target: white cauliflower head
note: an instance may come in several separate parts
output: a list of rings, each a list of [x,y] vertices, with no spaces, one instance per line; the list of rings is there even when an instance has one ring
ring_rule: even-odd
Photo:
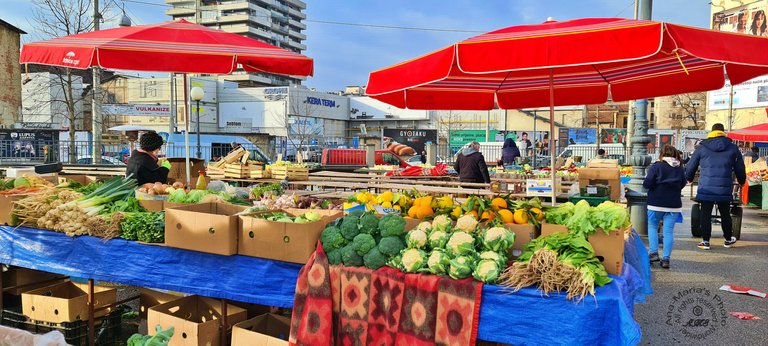
[[[478,224],[478,222],[473,215],[469,214],[465,214],[465,215],[459,218],[456,224],[456,228],[464,232],[470,233],[474,232]]]
[[[450,254],[456,255],[468,253],[474,250],[474,245],[475,239],[471,234],[463,232],[456,232],[451,235],[446,245],[446,249]]]

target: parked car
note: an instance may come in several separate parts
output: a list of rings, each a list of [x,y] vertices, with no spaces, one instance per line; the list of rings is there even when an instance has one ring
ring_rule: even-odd
[[[100,165],[125,165],[125,163],[114,157],[106,156],[102,156]],[[92,156],[81,156],[76,160],[76,164],[81,165],[90,165],[93,161]]]
[[[412,156],[406,160],[407,163],[411,165],[421,165],[422,163],[421,159],[421,155],[414,155]],[[444,159],[439,156],[437,156],[436,161],[436,163],[447,163]]]
[[[346,171],[352,171],[366,166],[366,149],[323,149],[321,164],[323,170]],[[375,150],[375,165],[394,165],[402,168],[411,166],[403,158],[386,149]]]

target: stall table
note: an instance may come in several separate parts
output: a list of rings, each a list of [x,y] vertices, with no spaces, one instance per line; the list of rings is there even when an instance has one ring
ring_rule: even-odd
[[[0,226],[0,263],[77,277],[151,288],[168,290],[258,304],[288,308],[293,307],[294,291],[300,265],[296,264],[244,256],[222,256],[116,239],[107,241],[89,236],[69,237],[61,233],[33,228]],[[478,339],[514,344],[611,344],[634,345],[640,342],[641,334],[639,326],[633,318],[633,306],[635,302],[644,300],[645,294],[650,293],[648,285],[647,256],[642,258],[642,241],[637,237],[631,237],[627,244],[624,270],[621,276],[612,276],[613,282],[597,289],[596,298],[588,297],[578,304],[565,299],[563,294],[557,293],[544,296],[535,288],[527,288],[513,294],[498,286],[485,285],[483,290],[478,331]]]

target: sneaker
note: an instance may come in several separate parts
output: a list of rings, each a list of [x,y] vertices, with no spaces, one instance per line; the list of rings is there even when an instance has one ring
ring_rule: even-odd
[[[725,248],[729,248],[738,241],[737,240],[735,237],[731,237],[730,240],[725,240],[723,245]]]
[[[656,262],[660,261],[660,257],[659,257],[658,253],[651,253],[650,255],[649,253],[650,262]]]
[[[671,268],[670,267],[670,263],[669,259],[662,259],[660,263],[661,267],[667,269]]]
[[[710,245],[709,241],[703,241],[697,244],[698,248],[705,250],[710,250]]]

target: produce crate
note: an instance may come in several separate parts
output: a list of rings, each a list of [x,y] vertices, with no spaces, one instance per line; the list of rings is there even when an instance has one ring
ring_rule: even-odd
[[[213,180],[217,180],[224,179],[226,176],[225,169],[211,166],[208,166],[206,169],[207,176],[211,178]]]
[[[225,171],[224,169],[225,174],[224,174],[226,178],[243,179],[250,177],[250,169],[249,165],[246,165],[238,163],[230,163],[225,165]]]
[[[257,179],[264,179],[271,178],[271,170],[252,170],[250,173],[250,178]]]
[[[610,196],[604,196],[600,197],[596,196],[587,196],[576,195],[569,197],[569,201],[573,203],[576,203],[582,200],[584,200],[588,202],[590,206],[597,206],[601,204],[603,202],[610,200]]]
[[[88,345],[88,321],[81,321],[58,323],[41,322],[32,320],[21,313],[21,307],[17,306],[0,311],[0,324],[10,327],[30,332],[34,334],[44,334],[54,330],[61,332],[68,344],[76,346],[84,346]],[[95,319],[95,345],[102,346],[110,346],[125,345],[125,340],[121,340],[122,336],[122,315],[131,309],[124,306],[120,306],[107,315]]]
[[[297,167],[280,166],[276,167],[271,167],[272,174],[272,178],[282,180],[282,179],[293,180],[307,180],[309,176],[309,169],[305,167]]]

